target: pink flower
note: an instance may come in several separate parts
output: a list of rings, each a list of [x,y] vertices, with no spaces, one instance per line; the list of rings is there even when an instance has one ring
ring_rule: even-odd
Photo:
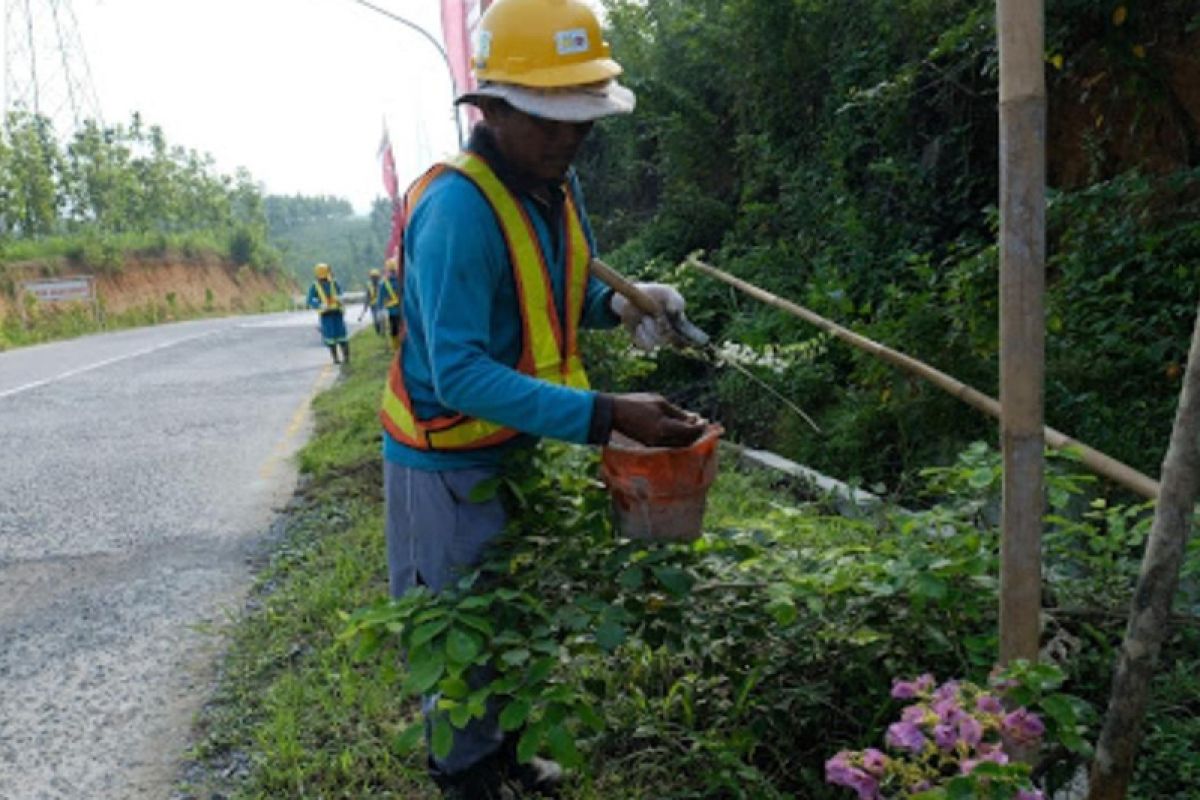
[[[917,725],[905,722],[898,722],[890,724],[886,736],[886,741],[889,746],[910,751],[917,754],[926,746],[927,740]]]
[[[976,699],[976,709],[984,713],[991,714],[1002,714],[1004,709],[999,699],[991,695],[983,694]]]
[[[851,753],[843,750],[827,761],[825,766],[826,776],[826,782],[851,788],[856,790],[860,800],[879,800],[878,783],[876,779],[869,775],[861,769],[851,765],[850,761]]]
[[[950,700],[957,701],[959,692],[959,682],[951,680],[945,683],[934,691],[932,699],[936,702]]]
[[[888,762],[887,756],[882,752],[874,748],[868,748],[862,752],[862,764],[864,769],[872,775],[878,777],[882,776]]]
[[[934,742],[939,749],[947,752],[953,750],[957,741],[957,735],[953,725],[946,724],[940,724],[935,726],[933,734]]]
[[[983,729],[981,723],[973,717],[964,714],[958,719],[957,724],[958,734],[962,742],[971,747],[978,745],[982,741]]]
[[[925,674],[911,681],[894,678],[891,696],[896,699],[909,699],[926,695],[936,682],[931,674]]]
[[[1005,716],[1002,721],[1002,730],[1003,734],[1017,744],[1022,745],[1034,744],[1040,739],[1044,732],[1044,725],[1038,716],[1021,707]]]
[[[929,710],[925,705],[919,704],[906,707],[901,714],[901,721],[908,723],[917,724],[921,723],[929,712]]]

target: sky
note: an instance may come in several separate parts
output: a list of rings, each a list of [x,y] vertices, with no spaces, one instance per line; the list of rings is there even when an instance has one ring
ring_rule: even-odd
[[[336,195],[350,200],[357,213],[366,213],[374,199],[384,194],[377,153],[386,119],[402,188],[434,160],[457,149],[450,76],[438,50],[416,32],[351,0],[73,0],[72,4],[104,122],[125,125],[136,110],[147,124],[159,124],[170,144],[211,154],[222,174],[245,166],[268,194]],[[371,0],[374,4],[414,21],[440,39],[439,0]],[[34,1],[33,7],[51,8],[51,0]]]

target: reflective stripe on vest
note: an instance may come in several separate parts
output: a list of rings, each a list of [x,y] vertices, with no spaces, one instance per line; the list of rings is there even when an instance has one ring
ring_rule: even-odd
[[[437,165],[414,183],[404,198],[403,224],[406,228],[413,209],[434,178],[450,168],[464,175],[479,189],[495,213],[506,242],[520,309],[522,328],[522,351],[515,370],[556,384],[584,389],[589,385],[578,351],[578,330],[583,311],[591,253],[576,206],[567,186],[563,217],[565,256],[564,278],[566,325],[560,323],[544,254],[533,225],[521,203],[504,186],[481,157],[464,152],[451,161]],[[416,449],[455,450],[475,449],[499,444],[518,435],[519,431],[493,422],[455,413],[429,420],[418,420],[403,382],[402,346],[393,361],[384,390],[380,417],[386,429],[397,440]],[[403,276],[403,259],[398,266]]]
[[[385,308],[392,308],[400,305],[400,300],[396,289],[393,287],[390,279],[386,279],[380,284],[387,296],[384,302]]]
[[[329,311],[340,310],[342,306],[341,302],[331,281],[330,286],[329,293],[326,292],[323,286],[324,281],[318,279],[314,284],[320,301],[322,305],[322,311]]]
[[[374,282],[368,283],[367,292],[367,305],[375,305],[378,297],[378,292],[379,284]]]

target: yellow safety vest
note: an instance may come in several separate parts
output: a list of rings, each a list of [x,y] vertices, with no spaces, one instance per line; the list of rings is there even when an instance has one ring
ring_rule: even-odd
[[[523,327],[522,353],[514,369],[549,382],[577,388],[588,388],[588,381],[578,351],[578,329],[582,315],[591,253],[575,203],[567,186],[564,212],[566,235],[566,325],[559,320],[545,256],[531,220],[517,198],[503,185],[483,158],[469,151],[430,169],[409,188],[403,201],[402,222],[406,228],[413,209],[432,181],[448,169],[456,170],[473,182],[493,209],[507,243]],[[518,435],[520,431],[489,421],[455,413],[426,420],[417,419],[403,381],[402,345],[385,384],[380,417],[383,425],[396,440],[420,450],[467,450],[497,445]],[[398,266],[402,277],[404,268],[402,257]]]
[[[369,281],[367,287],[367,306],[375,306],[378,296],[378,291],[379,283]]]
[[[329,291],[327,292],[324,286],[325,280],[317,280],[314,284],[320,301],[322,305],[321,313],[325,313],[342,309],[342,302],[331,279],[329,282]]]
[[[395,289],[392,285],[390,279],[385,278],[382,282],[381,285],[386,292],[387,296],[383,304],[387,308],[392,308],[400,305],[400,299]]]

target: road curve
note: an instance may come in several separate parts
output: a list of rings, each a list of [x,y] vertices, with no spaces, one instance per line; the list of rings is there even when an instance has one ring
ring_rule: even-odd
[[[169,795],[193,715],[205,698],[220,644],[202,629],[236,611],[251,579],[249,561],[296,480],[289,457],[308,435],[308,401],[337,376],[309,312],[199,321],[107,334],[0,353],[0,605],[0,800],[66,799],[161,800]]]

